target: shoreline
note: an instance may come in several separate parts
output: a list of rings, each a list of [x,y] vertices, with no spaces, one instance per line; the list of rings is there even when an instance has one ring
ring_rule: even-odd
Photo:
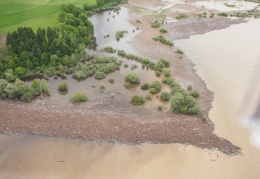
[[[229,155],[240,153],[240,148],[214,134],[214,124],[204,122],[196,116],[181,115],[168,112],[152,112],[148,110],[132,106],[128,103],[121,106],[117,109],[118,106],[124,99],[120,97],[119,101],[104,105],[104,104],[98,106],[100,111],[94,111],[90,109],[77,108],[69,106],[63,109],[51,109],[51,103],[47,106],[36,106],[36,103],[26,104],[19,102],[5,100],[0,102],[0,110],[4,115],[0,122],[0,131],[4,133],[10,133],[17,134],[25,132],[31,134],[54,137],[77,138],[82,138],[86,140],[103,141],[115,141],[127,144],[156,143],[177,143],[195,146],[204,149],[217,150]],[[212,107],[213,93],[206,87],[206,83],[198,76],[194,67],[195,66],[185,55],[180,59],[180,55],[176,54],[171,48],[151,41],[152,36],[158,34],[158,29],[151,29],[148,22],[141,24],[142,32],[135,37],[130,43],[141,55],[151,57],[154,59],[162,57],[169,57],[174,69],[174,76],[179,83],[186,84],[192,82],[195,90],[197,90],[202,94],[199,102],[204,115],[208,116],[209,111]],[[147,116],[158,120],[147,122]],[[128,5],[125,5],[132,16],[133,12]],[[160,49],[159,52],[151,50],[154,46]],[[132,112],[125,113],[126,109]],[[158,119],[158,117],[166,117],[163,119]],[[136,25],[136,21],[131,23]]]

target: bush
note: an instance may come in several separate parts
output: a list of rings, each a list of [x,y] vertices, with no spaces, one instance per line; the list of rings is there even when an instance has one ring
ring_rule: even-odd
[[[195,98],[199,98],[200,96],[201,95],[197,92],[195,91],[189,94]]]
[[[157,77],[160,77],[161,76],[161,72],[160,71],[156,71],[155,73]]]
[[[58,91],[68,91],[67,88],[67,83],[65,82],[61,82],[63,83],[60,83],[58,87]]]
[[[123,38],[125,33],[127,33],[127,31],[125,30],[121,31],[116,32],[116,36],[115,34],[116,38],[117,42],[118,41],[122,38]]]
[[[176,51],[176,53],[181,54],[183,54],[183,51],[179,49]]]
[[[167,30],[162,28],[161,30],[160,28],[160,33],[167,33],[168,31]]]
[[[38,80],[34,79],[33,81],[32,79],[31,87],[34,95],[39,95],[40,93],[40,82]]]
[[[171,69],[164,69],[163,68],[162,73],[165,77],[170,77],[171,75]]]
[[[21,100],[27,102],[31,102],[34,97],[33,93],[29,91],[30,92],[23,93],[21,97]]]
[[[171,97],[169,93],[165,92],[162,92],[160,95],[160,99],[163,101],[169,101]]]
[[[128,68],[128,64],[124,64],[124,67],[127,68]]]
[[[106,76],[106,74],[105,73],[100,71],[96,71],[95,76],[95,78],[100,80],[101,79],[105,78]]]
[[[108,53],[116,53],[117,50],[112,48],[111,46],[107,47],[106,47],[102,49],[104,51]]]
[[[224,17],[228,17],[228,14],[226,13],[219,13],[216,15]]]
[[[159,28],[160,27],[160,23],[157,21],[156,21],[152,23],[151,26],[153,28]]]
[[[161,35],[158,36],[153,38],[153,40],[158,41],[159,41],[164,44],[171,46],[175,45],[173,44],[174,43],[166,39]]]
[[[105,85],[102,83],[100,83],[100,89],[105,89]]]
[[[175,17],[177,20],[178,20],[186,18],[187,18],[189,17],[185,14],[181,14]]]
[[[143,90],[147,90],[149,88],[149,84],[147,83],[143,84],[141,86],[142,91]]]
[[[125,75],[125,82],[128,82],[132,84],[139,84],[140,83],[140,79],[137,73],[133,71],[129,72]]]
[[[145,99],[143,97],[135,95],[135,97],[134,95],[131,99],[131,104],[136,105],[143,105],[145,103]]]
[[[177,112],[175,113],[190,114],[200,114],[200,110],[194,97],[184,94],[178,93],[176,93],[172,96],[171,101],[171,107],[172,111]]]
[[[82,93],[76,93],[72,95],[70,99],[70,100],[72,103],[76,103],[88,101],[88,98],[86,94]]]
[[[168,77],[166,79],[165,77],[162,81],[163,83],[169,85],[170,86],[174,84],[175,80],[174,78]]]
[[[190,83],[187,88],[188,91],[191,91],[193,87],[192,86]]]
[[[162,111],[163,107],[164,106],[159,105],[161,106],[158,106],[158,110],[161,111]]]
[[[152,95],[151,94],[147,94],[146,97],[147,100],[152,100]]]
[[[127,89],[131,88],[131,83],[129,82],[125,82],[125,84],[124,85],[126,89],[127,87]]]
[[[49,92],[49,82],[47,80],[43,80],[42,79],[41,84],[42,93],[47,95],[51,94]]]
[[[111,83],[114,83],[114,79],[113,78],[109,78],[109,80],[107,80]]]
[[[151,83],[149,89],[150,87],[149,91],[151,94],[155,94],[160,92],[162,88],[162,85],[160,81],[157,80]]]

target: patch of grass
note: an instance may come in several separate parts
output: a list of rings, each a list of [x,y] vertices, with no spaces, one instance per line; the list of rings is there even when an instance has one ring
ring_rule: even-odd
[[[182,50],[178,49],[177,51],[176,49],[176,53],[180,54],[184,54]]]
[[[141,85],[141,89],[144,90],[148,90],[149,88],[149,84],[147,83],[145,83]]]
[[[125,33],[128,33],[128,31],[124,30],[122,31],[120,31],[116,32],[115,37],[116,35],[116,40],[118,41],[122,38],[123,38]]]
[[[110,84],[114,83],[114,78],[109,78],[108,82],[109,80],[109,83],[112,83]]]
[[[187,16],[189,15],[184,14],[180,14],[180,15],[174,17],[178,20],[184,19],[189,17]]]
[[[161,106],[158,106],[158,110],[161,111],[163,110],[163,106],[159,105]]]
[[[163,28],[159,30],[161,34],[162,33],[166,33],[169,32],[165,29]]]
[[[216,14],[219,16],[226,17],[230,16],[226,13],[222,13],[224,12]]]

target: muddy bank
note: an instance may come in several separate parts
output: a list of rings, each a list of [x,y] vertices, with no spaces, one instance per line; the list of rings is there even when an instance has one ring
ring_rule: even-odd
[[[213,133],[214,127],[212,124],[206,123],[195,117],[179,116],[169,121],[163,120],[160,122],[142,122],[134,119],[130,116],[120,114],[114,111],[100,112],[89,111],[83,109],[71,111],[62,111],[42,109],[29,106],[20,105],[9,101],[0,101],[0,111],[1,115],[0,126],[0,130],[5,133],[25,133],[56,137],[81,138],[88,140],[107,141],[116,141],[129,144],[138,144],[146,142],[151,143],[178,143],[197,146],[199,148],[214,149],[218,150],[227,154],[235,154],[239,153],[240,149],[224,139],[218,137]]]
[[[218,30],[226,28],[234,24],[238,24],[240,23],[247,22],[246,20],[240,19],[219,18],[211,18],[213,19],[207,18],[195,18],[193,19],[187,19],[170,23],[169,22],[166,26],[169,31],[172,38],[172,40],[185,39],[186,39],[194,35],[203,34],[214,30]]]

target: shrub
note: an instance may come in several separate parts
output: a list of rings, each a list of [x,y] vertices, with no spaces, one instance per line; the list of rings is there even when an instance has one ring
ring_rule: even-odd
[[[163,101],[169,101],[171,97],[169,93],[167,92],[162,92],[160,95],[160,99]]]
[[[124,67],[127,68],[128,68],[128,64],[124,64]]]
[[[109,80],[107,80],[111,83],[114,83],[114,79],[113,78],[109,78]]]
[[[175,17],[177,20],[178,20],[186,18],[187,18],[189,17],[185,14],[181,14]]]
[[[116,53],[117,50],[113,48],[110,46],[108,47],[106,47],[102,49],[104,51],[108,53]]]
[[[161,30],[160,28],[160,33],[167,33],[168,31],[167,30],[162,28]]]
[[[127,31],[125,30],[121,31],[116,32],[116,36],[115,34],[116,38],[117,42],[118,41],[122,38],[123,38],[125,33],[127,33]]]
[[[129,72],[125,75],[125,82],[128,82],[132,84],[139,84],[140,83],[140,79],[137,73],[133,71]]]
[[[171,88],[171,93],[170,91],[171,95],[172,95],[176,93],[181,93],[182,94],[186,93],[184,89],[179,85],[179,84]]]
[[[147,94],[146,97],[147,100],[152,100],[152,95],[151,94]]]
[[[160,92],[162,88],[162,85],[160,81],[157,80],[151,83],[149,89],[150,87],[149,91],[151,94],[155,94]]]
[[[131,104],[136,105],[143,105],[145,103],[145,99],[143,97],[135,95],[135,97],[134,95],[131,99]]]
[[[31,102],[34,97],[33,93],[29,91],[24,93],[23,93],[21,97],[21,100],[27,102]]]
[[[173,44],[174,43],[166,39],[161,35],[158,36],[153,38],[153,40],[158,41],[159,41],[164,44],[171,46],[175,45]]]
[[[127,87],[127,89],[131,88],[131,83],[129,82],[125,82],[125,84],[124,85],[126,89]]]
[[[155,73],[157,77],[160,77],[161,76],[161,72],[160,71],[156,71]]]
[[[226,13],[219,13],[216,15],[224,17],[228,17],[228,14]]]
[[[70,99],[70,100],[72,103],[76,103],[88,101],[88,98],[86,94],[82,93],[76,93],[72,95]]]
[[[159,28],[160,27],[160,23],[157,21],[156,21],[152,23],[151,26],[153,28]]]
[[[95,76],[95,78],[100,80],[101,79],[105,78],[106,76],[106,74],[105,73],[100,71],[96,71]]]
[[[32,79],[31,88],[32,90],[34,95],[39,95],[40,93],[40,82],[38,80],[34,79],[33,81]]]
[[[188,91],[191,91],[193,87],[192,86],[190,83],[187,88]]]
[[[164,69],[163,68],[162,73],[165,77],[170,77],[171,75],[171,69]]]
[[[60,83],[58,87],[58,91],[68,91],[67,88],[67,83],[65,82],[61,83]]]
[[[170,86],[174,84],[175,80],[174,78],[168,77],[166,79],[165,77],[162,81],[163,83],[169,85]]]
[[[183,51],[179,49],[176,51],[176,53],[181,54],[183,54]]]
[[[195,98],[199,98],[200,96],[201,95],[197,92],[195,91],[189,94]]]
[[[100,83],[100,89],[105,89],[105,87],[104,83]]]
[[[141,85],[141,89],[143,90],[147,90],[149,88],[149,84],[147,83],[145,83]]]
[[[41,87],[43,95],[44,94],[49,95],[49,82],[46,80],[42,80],[41,83]]]
[[[161,106],[158,106],[158,110],[161,111],[162,111],[163,107],[164,106],[159,105]]]
[[[171,107],[172,111],[177,112],[175,113],[190,114],[200,114],[200,110],[194,97],[187,95],[179,93],[175,93],[172,97],[171,100]]]

